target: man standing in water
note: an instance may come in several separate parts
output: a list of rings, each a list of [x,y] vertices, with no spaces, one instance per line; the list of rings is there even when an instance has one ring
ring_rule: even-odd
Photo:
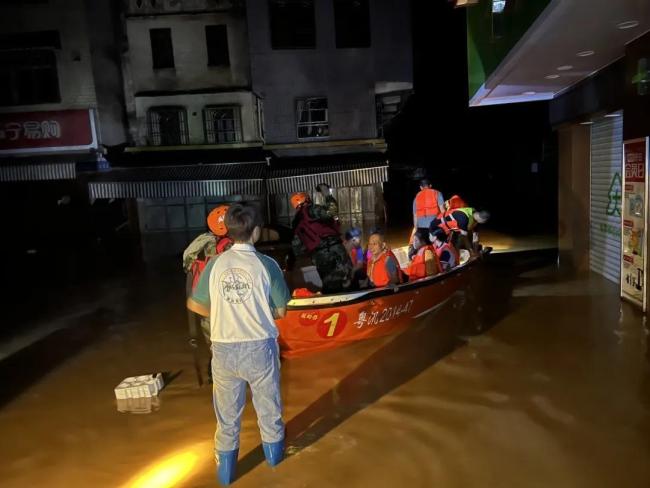
[[[219,481],[226,486],[234,480],[239,447],[241,419],[246,400],[246,385],[250,385],[263,443],[263,449],[268,463],[275,467],[284,457],[284,428],[280,390],[280,370],[279,349],[277,341],[278,333],[274,320],[285,315],[290,294],[279,265],[273,259],[256,251],[254,245],[261,233],[261,220],[253,207],[233,204],[226,214],[225,223],[234,242],[232,248],[210,260],[192,296],[188,299],[187,306],[190,310],[210,318],[210,328],[212,355],[213,397],[218,426],[215,438],[215,453],[218,465],[217,473]]]

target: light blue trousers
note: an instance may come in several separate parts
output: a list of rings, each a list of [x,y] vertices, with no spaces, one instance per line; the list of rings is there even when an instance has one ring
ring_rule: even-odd
[[[215,451],[229,451],[239,448],[239,436],[241,428],[241,418],[246,401],[246,384],[250,385],[253,404],[257,415],[262,441],[269,443],[281,441],[284,437],[284,424],[282,420],[282,405],[280,389],[280,369],[279,348],[276,339],[233,343],[212,342],[212,357],[213,401],[217,422],[217,430],[215,436]]]

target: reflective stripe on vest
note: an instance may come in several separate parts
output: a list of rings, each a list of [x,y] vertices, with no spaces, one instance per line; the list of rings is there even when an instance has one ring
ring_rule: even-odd
[[[376,287],[380,287],[388,285],[390,281],[390,277],[386,270],[386,260],[390,257],[395,260],[398,283],[402,283],[402,276],[398,260],[390,250],[384,250],[380,256],[375,259],[371,259],[368,263],[367,268],[367,274],[371,281]]]
[[[421,218],[419,217],[437,216],[442,212],[438,205],[439,193],[437,190],[426,188],[417,193],[415,200],[415,211],[416,217]]]
[[[448,251],[450,254],[453,261],[449,263],[450,267],[452,268],[459,264],[460,259],[458,251],[453,246],[448,243],[444,243],[443,245],[434,249],[439,260],[444,251]]]
[[[432,275],[438,274],[441,270],[439,259],[437,254],[432,245],[427,245],[420,248],[407,269],[407,273],[410,279],[419,279],[428,276],[427,272],[425,255],[426,251],[431,251],[433,256],[435,267],[434,271]]]

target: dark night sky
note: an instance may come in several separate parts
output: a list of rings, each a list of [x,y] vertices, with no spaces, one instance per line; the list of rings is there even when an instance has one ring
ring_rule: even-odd
[[[475,206],[487,208],[493,212],[493,225],[504,230],[516,230],[520,232],[552,231],[555,227],[557,172],[555,159],[556,143],[548,124],[547,103],[532,103],[474,108],[468,108],[466,49],[465,10],[452,8],[445,0],[429,1],[413,0],[414,94],[395,121],[387,135],[390,161],[396,166],[406,165],[425,168],[434,183],[447,196],[458,192]],[[400,192],[388,190],[386,195],[391,219],[400,221],[411,202],[404,201],[402,177],[407,178],[409,173],[400,173],[391,186],[401,188]],[[418,188],[414,180],[407,183],[414,193]],[[533,163],[537,163],[538,173],[532,173]],[[532,211],[534,219],[528,218]]]

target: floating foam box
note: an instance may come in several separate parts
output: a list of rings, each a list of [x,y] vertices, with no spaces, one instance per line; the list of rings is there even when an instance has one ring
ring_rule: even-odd
[[[154,375],[154,374],[131,377],[126,378],[114,389],[115,393],[116,399],[121,400],[133,398],[146,398],[158,395],[164,385],[162,374],[159,373]]]

